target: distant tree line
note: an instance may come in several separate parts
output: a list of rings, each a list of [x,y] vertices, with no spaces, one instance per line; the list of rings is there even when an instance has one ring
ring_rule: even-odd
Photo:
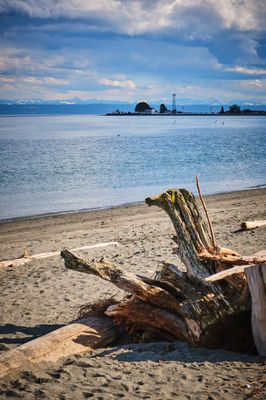
[[[223,106],[221,107],[220,114],[226,114],[224,113],[235,114],[241,114],[241,109],[239,105],[235,104],[233,104],[233,105],[229,107],[229,110],[225,112]]]
[[[265,111],[261,110],[254,110],[246,108],[242,110],[240,106],[236,104],[232,104],[234,105],[230,106],[228,111],[224,111],[224,107],[222,105],[220,112],[218,113],[222,114],[239,115],[265,115],[266,113]]]
[[[160,113],[164,113],[168,111],[167,106],[166,108],[165,104],[161,104],[160,107]]]
[[[224,110],[224,106],[222,106],[219,113],[222,115],[222,114],[239,115],[248,115],[246,114],[255,115],[265,115],[266,112],[257,110],[245,109],[241,110],[240,106],[236,104],[234,104],[228,107],[230,108],[226,111]],[[145,101],[141,101],[140,103],[139,101],[135,107],[135,112],[138,113],[144,113],[153,110],[151,106],[146,102]],[[163,102],[160,106],[159,113],[162,114],[168,113],[169,111]]]
[[[233,105],[229,107],[229,113],[234,114],[240,114],[241,112],[241,110],[240,106],[236,105],[238,104],[233,104]]]
[[[136,107],[135,108],[135,112],[141,112],[150,111],[151,109],[151,108],[148,103],[147,103],[143,101],[144,102],[141,102],[137,103]]]
[[[149,111],[153,108],[146,102],[143,101],[138,103],[137,104],[135,107],[135,112],[144,112]],[[167,112],[168,110],[164,103],[160,105],[160,111],[158,111],[162,114]]]

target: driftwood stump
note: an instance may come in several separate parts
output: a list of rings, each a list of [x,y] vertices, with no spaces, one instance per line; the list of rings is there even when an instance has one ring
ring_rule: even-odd
[[[105,314],[113,318],[115,323],[123,328],[139,340],[165,338],[169,340],[182,340],[194,345],[210,347],[220,347],[236,350],[249,350],[253,345],[250,319],[251,303],[247,295],[247,283],[244,273],[229,277],[225,280],[213,283],[206,282],[206,278],[224,269],[232,267],[231,259],[243,259],[240,255],[230,250],[222,248],[214,248],[206,225],[200,214],[193,194],[184,189],[172,189],[161,195],[146,199],[146,203],[150,206],[156,205],[164,209],[169,216],[174,226],[176,233],[176,241],[178,248],[178,255],[186,268],[186,272],[181,272],[176,266],[167,264],[157,273],[156,280],[128,273],[111,263],[103,260],[98,263],[83,260],[68,250],[63,250],[61,254],[65,261],[66,267],[73,270],[94,275],[111,282],[121,289],[130,294],[122,302],[108,307]]]

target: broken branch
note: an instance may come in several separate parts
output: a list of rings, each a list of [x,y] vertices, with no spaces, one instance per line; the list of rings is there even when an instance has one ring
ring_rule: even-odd
[[[250,266],[254,264],[264,264],[266,261],[266,254],[259,255],[255,256],[241,256],[236,253],[237,254],[221,253],[213,254],[209,252],[206,249],[199,254],[199,258],[204,261],[219,261],[223,263],[234,265],[243,266]]]
[[[60,255],[60,251],[51,252],[36,254],[38,255],[30,255],[29,256],[28,251],[25,251],[22,257],[15,259],[11,260],[3,261],[0,262],[0,270],[1,268],[10,267],[15,267],[23,265],[33,260],[38,260],[52,257]],[[71,250],[72,251],[77,251],[104,247],[112,245],[118,246],[120,244],[117,242],[108,242],[104,243],[100,243],[83,247],[76,248]]]
[[[64,259],[66,268],[76,271],[95,275],[105,280],[112,282],[114,285],[123,290],[130,293],[134,293],[138,298],[174,312],[179,312],[179,307],[174,297],[165,290],[159,287],[147,284],[141,279],[135,275],[122,270],[114,264],[103,260],[99,262],[89,262],[81,259],[71,252],[67,250],[62,250],[61,255]]]

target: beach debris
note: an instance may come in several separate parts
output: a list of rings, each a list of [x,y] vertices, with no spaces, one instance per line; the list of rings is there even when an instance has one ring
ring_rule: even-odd
[[[266,225],[266,220],[258,220],[254,221],[245,221],[241,223],[241,229],[244,230],[250,230],[258,228],[258,227]]]
[[[105,346],[117,339],[119,335],[119,331],[110,318],[106,317],[89,317],[84,319],[80,319],[38,338],[7,351],[0,355],[0,378],[22,367],[25,368],[27,364],[31,364],[38,363],[43,361],[48,362],[56,362],[62,357],[68,357],[72,355],[87,351],[92,351],[97,348]]]
[[[157,340],[163,338],[169,340],[183,340],[192,345],[204,346],[214,348],[224,348],[237,351],[247,351],[254,347],[255,342],[258,352],[265,355],[266,351],[266,317],[263,321],[264,334],[260,328],[259,339],[253,341],[250,320],[251,307],[248,286],[253,278],[247,279],[244,270],[252,271],[256,268],[264,268],[266,261],[265,255],[258,254],[251,257],[244,257],[232,250],[217,246],[209,221],[206,225],[199,211],[193,194],[184,189],[171,189],[158,196],[147,198],[146,203],[150,206],[157,206],[166,211],[172,222],[176,232],[177,254],[186,268],[186,272],[180,271],[175,265],[164,263],[161,268],[157,269],[155,279],[129,273],[121,269],[111,262],[104,260],[90,262],[82,259],[71,251],[65,249],[61,252],[66,268],[83,273],[95,275],[112,283],[126,292],[125,298],[118,303],[109,305],[105,310],[105,314],[114,320],[115,324],[122,327],[132,336],[133,340]],[[225,275],[223,281],[211,282],[209,278],[214,274],[231,268],[236,263],[240,269],[237,273]],[[252,324],[257,323],[258,313],[252,311]],[[266,311],[266,301],[262,296],[262,302]],[[251,296],[253,291],[251,286]]]
[[[60,256],[60,251],[56,251],[52,252],[42,253],[34,255],[30,255],[28,250],[25,250],[21,257],[16,259],[3,261],[0,262],[0,269],[2,268],[11,267],[15,267],[23,265],[33,260],[38,260],[52,257],[56,256]],[[73,249],[70,251],[77,251],[91,249],[104,247],[109,246],[119,246],[119,242],[102,242],[104,243],[99,243],[92,245],[90,245]]]

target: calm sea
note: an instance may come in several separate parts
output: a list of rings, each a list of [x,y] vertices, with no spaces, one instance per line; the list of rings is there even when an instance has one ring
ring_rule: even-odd
[[[28,216],[47,213],[114,206],[127,203],[142,201],[148,195],[158,194],[170,187],[185,187],[195,192],[195,176],[199,174],[203,193],[215,193],[257,187],[266,183],[266,117],[177,116],[157,117],[145,117],[78,115],[74,116],[38,116],[0,117],[0,219]]]

